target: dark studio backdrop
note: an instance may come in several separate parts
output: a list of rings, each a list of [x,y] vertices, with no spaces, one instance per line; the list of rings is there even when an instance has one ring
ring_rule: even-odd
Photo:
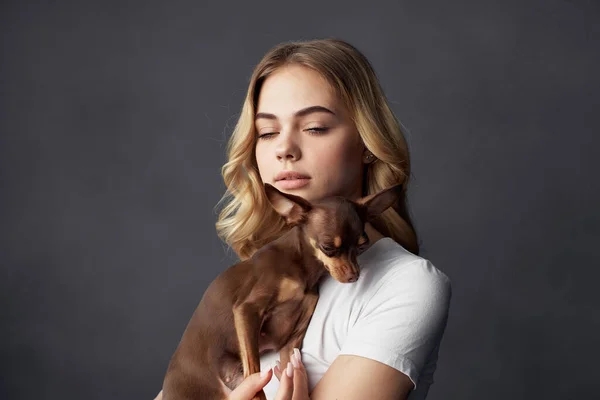
[[[409,203],[422,244],[422,254],[453,279],[453,299],[430,399],[585,399],[598,397],[599,278],[600,192],[598,183],[600,32],[599,1],[436,1],[361,3],[208,2],[188,1],[2,2],[0,14],[1,71],[0,96],[0,399],[152,399],[159,391],[167,364],[193,311],[210,281],[236,259],[215,236],[215,207],[224,190],[219,170],[225,159],[225,145],[239,112],[252,69],[268,49],[282,41],[333,36],[348,40],[366,54],[375,67],[394,111],[407,130],[413,169]]]

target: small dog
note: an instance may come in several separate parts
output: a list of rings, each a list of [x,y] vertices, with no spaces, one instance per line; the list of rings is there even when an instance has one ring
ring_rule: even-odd
[[[284,235],[261,248],[250,258],[228,268],[210,284],[192,316],[170,361],[163,383],[163,400],[190,400],[209,399],[224,400],[247,376],[260,371],[260,355],[269,350],[280,351],[281,366],[287,365],[294,347],[300,348],[318,299],[318,282],[328,271],[338,282],[347,283],[358,281],[359,273],[356,257],[370,242],[363,228],[366,222],[377,216],[396,202],[402,185],[394,186],[354,202],[341,197],[330,197],[312,204],[300,197],[284,193],[265,183],[266,195],[273,207],[291,227]],[[255,399],[267,399],[262,390]]]

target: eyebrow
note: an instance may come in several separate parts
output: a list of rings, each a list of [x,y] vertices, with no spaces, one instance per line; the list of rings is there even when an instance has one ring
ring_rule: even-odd
[[[328,113],[335,116],[336,114],[328,108],[321,106],[311,106],[300,110],[294,113],[294,117],[302,117],[315,112],[321,112]],[[264,119],[270,119],[275,120],[278,118],[273,114],[261,112],[256,114],[255,120],[263,118]]]

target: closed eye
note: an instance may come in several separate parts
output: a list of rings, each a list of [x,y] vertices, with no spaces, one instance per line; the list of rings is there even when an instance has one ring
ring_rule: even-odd
[[[315,128],[311,128],[304,130],[310,133],[312,135],[320,135],[325,133],[330,129],[326,127],[313,127]],[[272,137],[278,133],[279,132],[269,132],[258,135],[258,139],[265,140],[271,139]]]
[[[267,132],[269,133],[265,133],[258,135],[258,139],[267,140],[271,138],[278,133],[276,132]]]
[[[321,250],[323,253],[329,257],[332,257],[337,249],[334,248],[334,247],[326,245],[322,245],[324,246],[321,246]]]
[[[330,129],[326,127],[312,127],[314,128],[305,129],[310,133],[315,135],[319,135],[324,133],[328,131]]]

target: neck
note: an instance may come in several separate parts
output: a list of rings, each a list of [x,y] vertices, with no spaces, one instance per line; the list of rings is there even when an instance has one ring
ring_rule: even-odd
[[[367,247],[368,248],[370,247],[376,242],[385,236],[375,229],[371,224],[367,222],[365,225],[365,231],[369,239],[369,243]]]

